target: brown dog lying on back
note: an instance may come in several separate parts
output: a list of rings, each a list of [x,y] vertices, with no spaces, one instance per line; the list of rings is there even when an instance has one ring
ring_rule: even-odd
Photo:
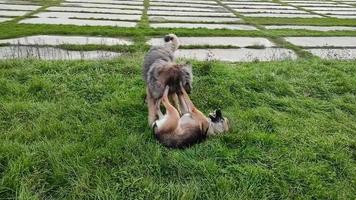
[[[167,113],[164,116],[159,107],[157,112],[160,118],[154,122],[153,127],[155,137],[165,146],[173,148],[182,148],[190,146],[203,140],[208,136],[228,131],[228,120],[222,116],[221,111],[216,111],[214,115],[210,115],[208,119],[201,111],[196,108],[190,99],[181,83],[178,96],[182,114],[180,114],[176,108],[171,104],[168,98],[169,86],[166,86],[163,96],[159,103],[162,101]]]

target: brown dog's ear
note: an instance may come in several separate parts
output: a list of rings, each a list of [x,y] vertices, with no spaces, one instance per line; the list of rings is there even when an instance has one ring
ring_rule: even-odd
[[[223,118],[222,115],[221,109],[218,109],[214,112],[216,113],[216,117],[219,119]]]
[[[222,113],[220,109],[216,109],[214,113],[210,113],[209,116],[209,117],[211,120],[211,121],[215,123],[220,121],[224,119],[222,115]]]
[[[214,115],[210,113],[209,115],[208,115],[211,120],[211,121],[215,121],[215,116]]]

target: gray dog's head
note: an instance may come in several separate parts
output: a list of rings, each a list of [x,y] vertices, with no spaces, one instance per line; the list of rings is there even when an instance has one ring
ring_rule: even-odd
[[[181,64],[182,68],[181,67],[182,77],[182,84],[185,89],[189,95],[190,91],[191,93],[192,87],[193,78],[192,65],[189,63],[184,63],[186,64]]]

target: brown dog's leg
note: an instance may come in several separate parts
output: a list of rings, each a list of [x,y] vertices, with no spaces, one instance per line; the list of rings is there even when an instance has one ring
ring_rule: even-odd
[[[162,99],[162,103],[166,110],[166,112],[164,116],[160,119],[155,122],[156,124],[157,129],[155,129],[155,134],[163,134],[161,133],[170,134],[174,134],[174,133],[178,126],[180,117],[178,112],[175,107],[171,104],[168,98],[168,93],[169,87],[167,86],[163,96]]]
[[[157,117],[157,112],[155,100],[153,99],[150,93],[148,87],[146,91],[147,92],[147,96],[148,112],[148,120],[149,126],[153,126],[152,125],[156,119]]]
[[[183,95],[184,94],[180,94],[178,95],[179,101],[179,103],[181,108],[181,112],[183,112],[180,114],[184,115],[186,113],[190,113],[190,112],[189,108],[188,108],[184,98]]]
[[[157,111],[158,119],[162,119],[164,116],[160,108],[160,107],[162,100],[163,99],[159,99],[159,101],[158,99],[155,106]]]
[[[190,99],[189,96],[183,86],[182,83],[180,83],[182,94],[180,95],[179,96],[180,101],[184,108],[186,112],[192,112],[192,111],[195,107],[193,103]]]
[[[166,109],[166,115],[170,116],[168,117],[174,119],[174,124],[178,124],[179,118],[180,118],[179,113],[175,107],[169,102],[168,95],[169,88],[167,85],[164,93],[164,94],[162,98],[162,102],[164,106]]]
[[[200,121],[201,125],[202,125],[202,129],[206,132],[207,131],[209,127],[209,123],[208,119],[201,111],[197,109],[189,97],[187,93],[181,83],[181,89],[182,93],[181,98],[180,98],[182,102],[186,104],[187,108],[192,114],[193,118],[196,120]]]
[[[181,82],[181,86],[182,94],[180,98],[183,104],[184,103],[185,103],[190,113],[191,111],[193,118],[194,118],[199,121],[202,125],[203,130],[207,130],[209,127],[209,122],[207,117],[199,110],[195,107],[192,101],[189,97],[182,84]]]
[[[174,107],[175,107],[180,115],[182,115],[182,112],[180,106],[179,98],[177,94],[178,93],[174,93],[171,95]]]

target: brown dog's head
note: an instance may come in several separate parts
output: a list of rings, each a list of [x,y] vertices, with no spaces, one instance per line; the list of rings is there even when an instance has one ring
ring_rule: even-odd
[[[211,113],[209,114],[210,124],[208,132],[208,135],[214,135],[224,133],[228,131],[229,129],[229,122],[227,118],[223,117],[222,113],[220,109],[218,109]]]

